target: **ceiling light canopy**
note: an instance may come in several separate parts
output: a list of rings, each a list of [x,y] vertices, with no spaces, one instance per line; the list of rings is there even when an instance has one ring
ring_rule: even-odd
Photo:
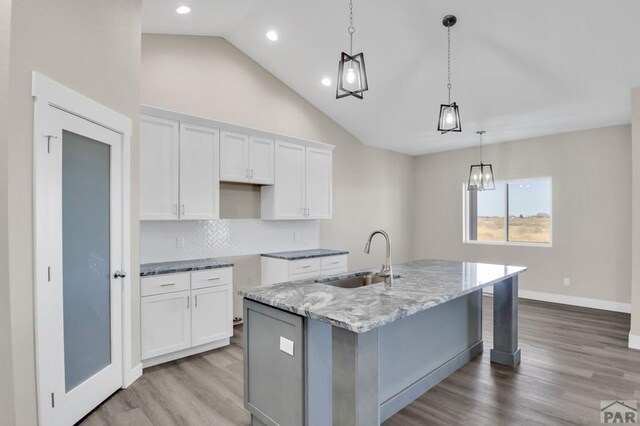
[[[485,131],[478,131],[476,132],[480,137],[480,164],[471,165],[467,190],[473,191],[495,190],[495,185],[492,164],[484,164],[482,161],[482,138]]]
[[[353,55],[353,35],[355,32],[355,28],[353,25],[353,0],[349,0],[349,6],[350,12],[349,17],[350,23],[348,30],[350,41],[350,50],[349,54],[342,52],[340,57],[338,75],[338,79],[336,89],[336,100],[348,96],[353,96],[363,100],[363,92],[368,90],[368,85],[363,52]]]
[[[279,38],[277,31],[271,30],[266,33],[266,37],[271,41],[277,41]]]
[[[176,12],[179,14],[187,14],[191,12],[191,7],[190,7],[186,5],[182,5],[176,8]]]
[[[447,86],[448,92],[448,104],[441,104],[438,126],[438,130],[443,134],[450,132],[461,132],[461,124],[458,105],[454,102],[451,101],[451,90],[452,86],[451,81],[451,39],[450,34],[451,27],[455,25],[458,19],[453,15],[446,15],[443,19],[443,24],[447,29],[447,43],[448,55],[447,62],[448,66],[447,70],[448,78],[448,82]]]

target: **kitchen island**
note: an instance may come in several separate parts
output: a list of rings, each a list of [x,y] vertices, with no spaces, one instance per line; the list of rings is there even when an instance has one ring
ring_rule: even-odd
[[[517,328],[518,275],[527,269],[523,267],[437,260],[420,260],[393,265],[394,274],[398,276],[391,287],[382,282],[357,288],[335,287],[336,277],[283,283],[238,291],[244,298],[245,406],[251,412],[253,425],[376,425],[382,422],[454,372],[483,351],[482,340],[482,289],[491,285],[494,289],[494,338],[491,362],[515,367],[520,361]],[[350,274],[356,278],[364,272]]]

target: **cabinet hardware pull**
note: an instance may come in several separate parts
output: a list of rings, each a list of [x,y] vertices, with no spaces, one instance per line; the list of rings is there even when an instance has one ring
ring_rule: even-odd
[[[187,308],[188,309],[190,309],[190,296],[186,296]]]
[[[337,261],[333,261],[335,262],[331,262],[331,264],[338,264],[341,262]]]
[[[177,216],[178,214],[178,204],[176,204],[178,203],[174,204],[173,214]]]
[[[213,281],[221,279],[219,278],[221,277],[217,277],[213,278],[208,278],[207,280],[209,281]]]
[[[302,268],[309,268],[313,265],[304,265],[306,266],[302,266]]]
[[[250,178],[253,179],[254,175],[253,169],[251,167],[250,172]]]
[[[185,203],[182,203],[181,209],[182,211],[181,213],[184,217],[185,213]]]
[[[167,283],[165,284],[161,284],[161,288],[162,287],[174,286],[176,284],[174,283]]]
[[[198,297],[197,293],[194,297],[194,304],[195,308],[198,308]]]

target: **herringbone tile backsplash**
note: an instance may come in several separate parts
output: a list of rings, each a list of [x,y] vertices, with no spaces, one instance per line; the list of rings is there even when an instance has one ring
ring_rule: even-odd
[[[202,221],[142,221],[140,228],[140,253],[141,263],[160,262],[167,261],[257,254],[269,252],[318,248],[320,239],[320,224],[319,220],[301,221],[265,221],[258,219],[222,219]],[[184,247],[178,247],[180,238],[184,238]],[[293,237],[297,233],[297,240]]]

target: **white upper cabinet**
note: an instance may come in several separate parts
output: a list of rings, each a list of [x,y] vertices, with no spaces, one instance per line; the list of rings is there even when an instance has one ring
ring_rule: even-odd
[[[305,182],[306,190],[306,197],[307,217],[317,219],[328,219],[332,217],[332,152],[330,151],[307,147],[306,150],[306,164],[305,168],[306,174]]]
[[[221,132],[220,151],[220,180],[224,181],[239,182],[249,182],[248,161],[249,137],[248,135],[224,131]]]
[[[274,140],[258,137],[251,136],[249,140],[248,159],[248,165],[250,180],[251,183],[268,185],[274,184],[274,169],[275,155]]]
[[[274,141],[270,139],[225,131],[221,133],[220,152],[220,181],[248,183],[269,185],[274,183]]]
[[[180,218],[185,219],[200,220],[215,219],[219,218],[219,166],[218,162],[219,142],[219,133],[216,129],[184,123],[180,123]]]
[[[142,115],[140,125],[140,216],[142,220],[173,220],[178,219],[179,190],[179,122],[170,120]]]
[[[180,219],[193,220],[217,219],[219,215],[219,130],[212,128],[147,116],[141,116],[140,155],[140,220],[176,220]]]
[[[262,187],[262,219],[329,219],[332,215],[332,151],[324,150],[286,142],[277,141],[275,145],[275,185]]]

